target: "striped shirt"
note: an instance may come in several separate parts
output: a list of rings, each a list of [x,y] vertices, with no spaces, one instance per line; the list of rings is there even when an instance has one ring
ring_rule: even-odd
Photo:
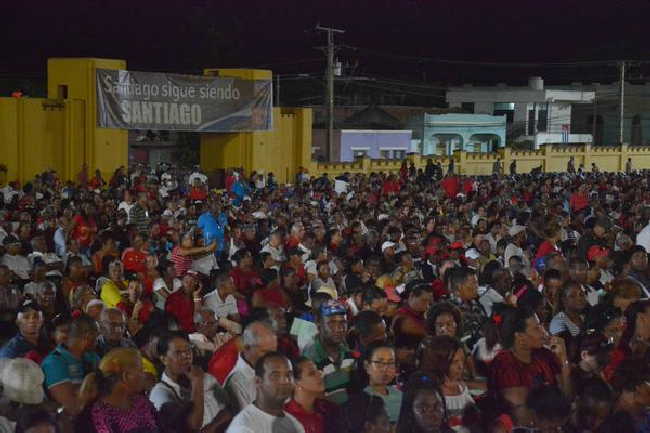
[[[563,312],[560,312],[553,318],[550,324],[549,329],[551,335],[556,335],[560,334],[564,332],[569,332],[573,338],[579,334],[580,334],[580,327],[571,321],[569,317]]]
[[[182,277],[191,269],[192,265],[192,260],[191,256],[183,256],[181,253],[181,249],[179,246],[175,246],[172,251],[171,260],[174,264],[177,276]]]

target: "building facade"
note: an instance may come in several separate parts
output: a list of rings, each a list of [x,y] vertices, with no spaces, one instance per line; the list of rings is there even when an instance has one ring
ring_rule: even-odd
[[[423,155],[452,155],[455,150],[462,150],[469,152],[491,152],[506,145],[506,115],[500,115],[451,113],[443,114],[426,114],[414,119],[410,124],[413,131],[414,139],[418,141],[418,151]]]
[[[450,108],[460,108],[467,112],[478,114],[505,115],[507,124],[507,140],[529,143],[531,147],[536,149],[543,144],[564,143],[592,143],[592,134],[578,134],[571,132],[571,120],[572,104],[591,104],[594,99],[594,91],[569,89],[545,88],[541,77],[531,77],[527,87],[517,87],[502,85],[483,87],[475,87],[468,85],[461,87],[452,87],[448,90],[446,98]]]
[[[593,83],[589,84],[575,83],[566,87],[573,90],[595,92],[595,103],[591,105],[577,105],[573,107],[573,124],[575,130],[594,135],[594,145],[619,145],[620,117],[620,81],[608,84]],[[640,84],[634,84],[626,82],[624,86],[623,141],[633,146],[646,146],[650,144],[650,83]]]

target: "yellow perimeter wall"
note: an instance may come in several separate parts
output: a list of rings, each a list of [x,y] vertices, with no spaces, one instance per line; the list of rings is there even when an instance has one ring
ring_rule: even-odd
[[[582,164],[587,172],[591,172],[591,164],[595,162],[600,171],[613,172],[624,172],[628,157],[632,159],[633,169],[650,169],[650,147],[632,147],[625,144],[618,147],[593,147],[589,145],[575,146],[568,146],[546,145],[535,151],[514,151],[510,148],[500,148],[497,153],[472,153],[461,151],[456,151],[453,156],[455,173],[466,175],[491,175],[494,161],[500,159],[505,173],[509,173],[509,167],[513,158],[517,163],[517,173],[528,173],[536,167],[541,167],[543,172],[565,172],[570,156],[574,156],[576,169]],[[318,175],[326,173],[331,176],[337,176],[344,173],[362,173],[379,172],[398,173],[401,165],[401,161],[379,160],[372,160],[368,158],[363,158],[351,163],[311,163],[311,173]],[[428,157],[414,154],[407,156],[407,160],[413,162],[417,168],[424,168]],[[432,157],[433,162],[440,162],[445,169],[450,162],[450,157]]]
[[[2,163],[8,167],[7,180],[19,179],[22,183],[33,178],[37,174],[49,169],[54,169],[65,178],[75,177],[83,162],[83,154],[78,151],[84,144],[84,101],[76,100],[59,101],[47,99],[17,98],[0,98],[0,141],[2,149]]]
[[[122,60],[85,58],[56,58],[48,60],[48,99],[21,98],[0,98],[0,164],[5,164],[9,170],[6,175],[0,172],[0,185],[6,180],[18,179],[23,183],[46,169],[55,169],[65,180],[74,179],[84,163],[88,165],[90,175],[98,167],[107,178],[118,166],[126,166],[128,162],[127,130],[100,128],[96,127],[96,97],[95,68],[126,69],[126,62]],[[243,167],[247,173],[254,171],[276,174],[279,183],[292,182],[299,167],[307,167],[313,176],[326,172],[333,176],[345,173],[398,172],[401,162],[395,161],[361,159],[353,163],[317,163],[311,161],[311,138],[312,109],[298,108],[273,108],[273,131],[242,133],[202,134],[200,151],[202,167],[208,172],[229,167]],[[603,171],[623,171],[628,157],[632,158],[634,169],[650,168],[650,147],[628,147],[555,146],[549,144],[536,151],[513,151],[509,148],[502,148],[495,154],[456,152],[453,156],[457,173],[468,175],[490,175],[495,159],[500,158],[507,173],[511,160],[516,159],[518,173],[526,173],[539,166],[546,172],[560,172],[565,170],[570,156],[574,156],[577,168],[582,163],[589,172],[592,161]],[[248,79],[271,79],[271,71],[243,69],[206,69],[203,74]],[[417,168],[424,168],[427,158],[411,154],[408,159],[414,162]],[[445,168],[449,162],[449,157],[435,157]]]

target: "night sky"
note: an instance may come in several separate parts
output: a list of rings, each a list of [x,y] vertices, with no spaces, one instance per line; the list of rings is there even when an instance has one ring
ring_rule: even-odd
[[[547,74],[556,73],[558,78],[574,81],[587,73],[579,68],[556,68],[552,71],[542,65],[528,68],[486,66],[440,63],[438,59],[490,62],[571,62],[585,60],[650,59],[650,1],[502,0],[487,1],[447,0],[334,0],[328,1],[248,0],[72,1],[4,1],[0,7],[3,54],[0,58],[0,73],[11,76],[44,74],[47,57],[64,56],[83,56],[125,58],[132,70],[166,71],[196,73],[204,67],[265,67],[281,73],[304,73],[322,71],[324,55],[313,47],[324,45],[324,36],[311,30],[317,23],[345,29],[347,33],[336,41],[347,46],[338,53],[341,59],[354,67],[353,74],[373,74],[404,79],[440,80],[450,82],[468,80],[514,79],[534,73]],[[615,69],[597,66],[583,68],[604,80],[615,75]]]

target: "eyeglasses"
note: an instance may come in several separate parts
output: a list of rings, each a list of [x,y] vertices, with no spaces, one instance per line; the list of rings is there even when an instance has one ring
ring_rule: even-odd
[[[395,361],[389,362],[381,361],[377,361],[371,360],[370,363],[373,364],[379,368],[388,369],[395,369],[397,366]]]

